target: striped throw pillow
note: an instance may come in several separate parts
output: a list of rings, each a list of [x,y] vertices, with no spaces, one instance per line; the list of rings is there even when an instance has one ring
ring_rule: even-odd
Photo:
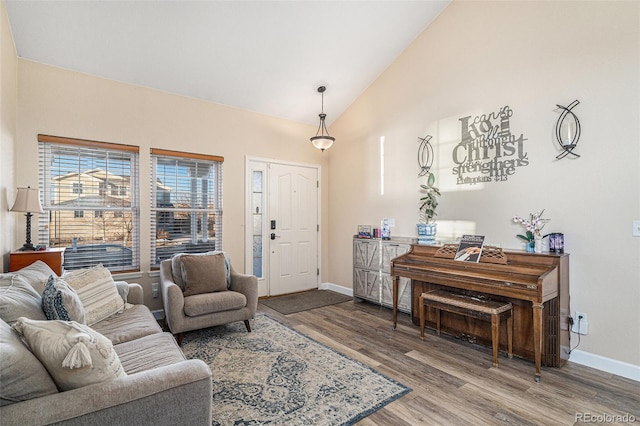
[[[109,270],[100,265],[94,267],[67,272],[63,275],[63,279],[76,291],[84,308],[86,324],[90,326],[112,315],[123,312],[125,307],[124,301],[119,295],[116,286]]]

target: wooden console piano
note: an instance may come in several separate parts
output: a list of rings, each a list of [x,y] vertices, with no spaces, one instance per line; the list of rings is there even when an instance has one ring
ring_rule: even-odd
[[[493,299],[512,302],[514,310],[513,354],[535,362],[535,380],[540,381],[541,366],[561,367],[568,358],[570,345],[569,318],[569,254],[536,254],[519,251],[504,251],[501,263],[494,263],[488,258],[477,263],[456,261],[451,258],[441,257],[443,246],[413,245],[408,253],[391,260],[391,274],[393,278],[393,327],[397,324],[398,283],[400,277],[411,278],[412,302],[411,316],[414,324],[419,325],[419,297],[421,293],[441,288],[464,293],[483,294]],[[482,321],[453,314],[442,313],[441,329],[450,334],[456,335],[464,333],[476,336],[479,343],[488,344],[492,341],[490,332]],[[435,312],[428,312],[427,325],[435,325]],[[507,343],[500,341],[503,347]]]

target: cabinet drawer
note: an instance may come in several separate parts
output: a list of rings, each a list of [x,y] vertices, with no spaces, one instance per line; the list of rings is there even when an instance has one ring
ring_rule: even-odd
[[[383,242],[382,247],[382,272],[386,273],[390,273],[390,266],[391,260],[395,258],[408,252],[411,246],[407,244],[401,244],[390,242]]]
[[[370,241],[366,240],[362,241],[354,240],[354,267],[373,269],[377,270],[379,267],[379,253],[378,249],[379,245],[377,240]]]

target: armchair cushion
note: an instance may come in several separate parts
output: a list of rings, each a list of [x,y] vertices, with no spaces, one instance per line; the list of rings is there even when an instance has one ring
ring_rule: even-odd
[[[190,296],[184,298],[184,313],[186,316],[193,317],[206,314],[240,309],[246,306],[247,302],[245,295],[234,291],[220,291],[222,292],[209,293]]]
[[[231,285],[231,269],[230,260],[226,252],[218,251],[210,251],[210,252],[191,254],[181,253],[174,255],[171,259],[171,271],[172,281],[180,287],[184,291],[186,287],[186,284],[183,280],[182,271],[181,260],[183,256],[208,256],[223,253],[225,261],[226,274],[227,288]]]
[[[182,279],[185,284],[184,297],[198,294],[223,291],[227,290],[225,261],[223,253],[219,253],[205,256],[193,255],[185,255],[181,256],[181,269]]]

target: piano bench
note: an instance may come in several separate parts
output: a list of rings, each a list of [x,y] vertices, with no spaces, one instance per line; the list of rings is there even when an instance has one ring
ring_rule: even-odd
[[[420,336],[424,340],[424,334],[426,311],[428,307],[436,309],[436,326],[437,334],[440,335],[440,315],[442,310],[453,313],[484,320],[490,320],[492,329],[493,366],[498,368],[498,352],[500,325],[502,318],[506,318],[508,353],[510,359],[513,355],[513,307],[511,303],[492,300],[485,297],[461,294],[438,289],[428,292],[422,293],[419,298],[420,306]]]

